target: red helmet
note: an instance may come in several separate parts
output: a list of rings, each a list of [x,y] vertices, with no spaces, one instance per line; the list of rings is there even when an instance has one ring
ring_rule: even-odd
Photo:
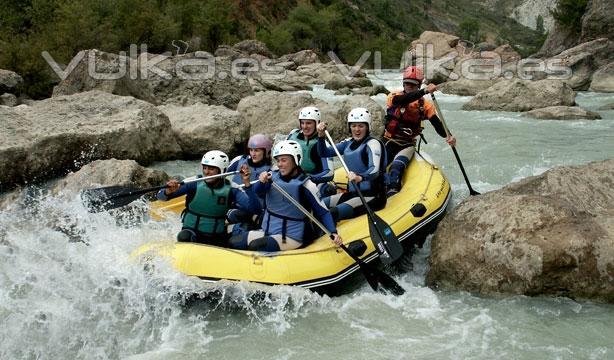
[[[422,69],[416,66],[410,66],[406,68],[405,68],[403,72],[403,83],[407,82],[412,83],[417,85],[421,84],[424,79],[424,77]]]

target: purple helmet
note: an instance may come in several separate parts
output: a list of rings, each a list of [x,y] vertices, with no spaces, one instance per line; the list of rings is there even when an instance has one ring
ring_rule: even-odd
[[[251,149],[256,149],[260,148],[265,149],[266,156],[269,157],[270,155],[271,150],[272,146],[272,142],[269,137],[263,134],[256,134],[252,136],[251,136],[248,141],[248,148]]]

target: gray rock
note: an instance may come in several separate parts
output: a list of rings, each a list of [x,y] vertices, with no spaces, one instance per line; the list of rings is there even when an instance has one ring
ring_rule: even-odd
[[[438,85],[438,89],[444,93],[449,94],[453,94],[463,96],[473,96],[495,84],[497,80],[472,80],[464,78],[454,81],[449,81],[442,84]]]
[[[175,139],[170,123],[166,115],[149,103],[129,97],[118,96],[99,91],[92,91],[68,96],[61,96],[36,102],[31,106],[22,105],[12,108],[0,107],[0,127],[4,129],[0,134],[0,193],[20,183],[47,179],[94,160],[111,158],[126,159],[133,159],[145,165],[154,161],[167,160],[177,157],[181,150]]]
[[[231,59],[227,57],[211,57],[209,53],[199,52],[175,56],[170,56],[142,53],[135,59],[130,60],[126,57],[94,50],[86,50],[82,59],[71,73],[54,88],[53,96],[67,95],[90,90],[100,90],[119,95],[129,95],[156,105],[169,104],[190,105],[198,102],[235,108],[241,98],[253,94],[247,78],[244,74],[232,75]],[[97,75],[91,74],[88,68],[88,62],[95,64]],[[123,75],[120,64],[125,64]]]
[[[614,92],[614,62],[612,62],[600,68],[592,75],[592,79],[589,90],[599,92]]]
[[[605,65],[612,59],[614,52],[614,42],[604,38],[599,39],[584,43],[564,51],[549,60],[551,61],[556,60],[556,67],[564,66],[571,70],[571,77],[568,79],[562,79],[566,82],[575,90],[587,90],[590,86],[592,74],[601,66]]]
[[[251,126],[251,133],[267,133],[271,135],[279,134],[286,135],[299,125],[298,116],[300,109],[306,106],[317,106],[322,113],[322,120],[327,123],[332,136],[339,139],[349,136],[346,120],[347,115],[353,107],[365,107],[369,109],[372,115],[372,135],[379,136],[383,131],[383,124],[384,110],[375,101],[364,95],[350,97],[345,100],[333,103],[328,103],[315,99],[311,95],[304,93],[292,94],[267,91],[243,99],[238,106],[238,110]]]
[[[601,119],[601,117],[598,113],[586,110],[576,106],[552,106],[550,107],[536,109],[529,111],[524,114],[525,116],[534,118],[539,119],[562,120],[589,119],[587,120]]]
[[[614,103],[610,103],[600,107],[599,110],[603,110],[605,111],[610,110],[614,110]]]
[[[14,89],[23,83],[23,78],[15,72],[7,70],[0,69],[0,94],[7,92],[13,92]]]
[[[235,154],[248,139],[250,131],[249,124],[241,117],[240,113],[222,106],[198,104],[183,107],[175,105],[167,105],[157,107],[168,116],[177,140],[185,156],[190,157],[200,157],[207,151],[215,149],[223,151],[230,155]]]
[[[107,160],[96,160],[84,166],[77,171],[69,174],[55,183],[51,189],[52,194],[69,193],[77,193],[84,189],[118,185],[140,188],[146,188],[164,184],[170,177],[163,171],[151,169],[142,166],[133,160],[125,160],[109,159]]]
[[[546,295],[614,302],[614,159],[580,166],[554,168],[541,175],[528,178],[495,191],[466,199],[441,222],[432,240],[430,267],[426,280],[428,286],[441,289],[458,289],[488,295]]]
[[[284,55],[277,59],[281,62],[285,62],[289,61],[294,63],[298,66],[309,65],[309,64],[320,63],[318,55],[312,50],[306,49],[308,50],[302,50],[298,52]]]
[[[610,40],[614,40],[614,35],[612,31],[614,27],[614,14],[612,11],[612,3],[608,0],[592,0],[587,2],[587,7],[585,13],[582,18],[582,26],[580,38],[580,42],[584,42],[600,38],[609,38]]]
[[[16,96],[12,94],[8,93],[3,93],[5,94],[0,95],[0,105],[2,105],[12,107],[17,105],[18,104],[18,100]]]
[[[257,40],[244,40],[237,43],[233,46],[234,49],[244,54],[250,55],[255,54],[261,55],[267,58],[271,58],[274,57],[273,53],[269,50],[265,43]]]
[[[417,40],[412,41],[410,51],[416,54],[416,47],[421,46],[432,47],[433,51],[433,58],[438,59],[453,51],[454,51],[460,40],[457,36],[439,32],[424,31]]]
[[[470,101],[462,106],[464,110],[522,111],[528,111],[534,109],[560,105],[567,106],[571,106],[575,105],[575,93],[568,84],[561,81],[553,80],[546,80],[532,81],[515,79],[513,80],[503,80],[498,82],[489,88],[479,93]]]

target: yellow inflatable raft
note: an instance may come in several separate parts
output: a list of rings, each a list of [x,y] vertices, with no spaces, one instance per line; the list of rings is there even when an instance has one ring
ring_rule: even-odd
[[[189,276],[196,276],[207,282],[215,282],[223,279],[271,284],[282,284],[299,286],[320,292],[332,294],[343,293],[363,280],[358,266],[351,257],[331,242],[328,237],[322,236],[303,248],[288,251],[269,253],[236,250],[195,243],[182,243],[170,241],[154,242],[143,245],[134,252],[134,256],[142,258],[161,256],[169,259],[175,269]],[[451,194],[450,184],[440,170],[425,153],[415,155],[403,177],[403,185],[400,192],[390,197],[385,208],[376,213],[389,224],[407,251],[415,245],[421,245],[427,235],[432,232],[445,213]],[[347,245],[361,240],[366,246],[366,251],[359,256],[366,262],[378,261],[378,255],[369,236],[368,216],[364,215],[356,218],[339,222],[337,229]],[[152,213],[156,216],[163,215],[165,211],[180,212],[184,209],[184,196],[167,202],[153,202]],[[425,212],[417,217],[409,210],[417,204],[423,204]],[[335,175],[335,182],[347,182],[344,171],[340,168]]]

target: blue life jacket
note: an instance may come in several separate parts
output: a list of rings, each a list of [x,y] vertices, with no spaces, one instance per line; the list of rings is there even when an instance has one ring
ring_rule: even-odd
[[[271,188],[267,193],[265,198],[266,208],[262,224],[262,228],[267,235],[274,235],[281,234],[284,240],[287,236],[302,243],[305,230],[305,215],[279,192],[275,188]],[[272,171],[272,180],[282,188],[295,199],[299,201],[303,185],[307,178],[303,173],[287,182],[281,179],[280,171]]]
[[[226,233],[225,220],[225,216],[229,208],[230,194],[232,187],[229,181],[225,180],[224,185],[219,188],[210,188],[204,181],[198,182],[195,195],[187,205],[182,216],[183,228],[194,230],[201,233],[210,234],[215,234]]]
[[[243,164],[247,164],[250,168],[251,171],[250,180],[251,181],[257,180],[261,172],[265,172],[270,170],[271,166],[270,162],[268,162],[265,158],[257,167],[248,155],[243,155],[237,162],[236,170],[239,170]],[[233,176],[232,181],[237,184],[242,184],[241,174],[238,173]]]
[[[355,149],[351,149],[351,145],[355,142],[352,139],[350,145],[346,146],[342,155],[350,171],[357,173],[364,173],[369,167],[369,158],[367,149],[368,145],[367,144],[373,137],[367,135]],[[365,179],[358,184],[359,188],[362,192],[379,190],[379,183],[383,178],[383,174],[385,170],[386,158],[386,153],[382,144],[379,140],[375,139],[379,142],[381,148],[380,169],[379,168],[380,174],[373,180]],[[354,192],[356,191],[353,184],[349,184],[349,191]]]

